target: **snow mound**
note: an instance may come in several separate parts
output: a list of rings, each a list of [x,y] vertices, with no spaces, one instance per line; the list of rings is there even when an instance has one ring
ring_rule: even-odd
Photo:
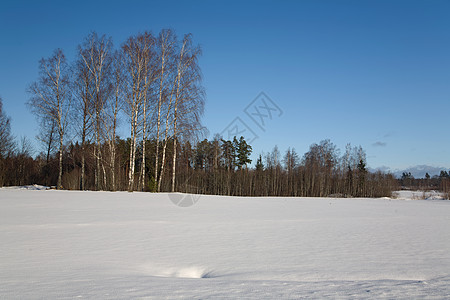
[[[8,189],[25,190],[46,190],[50,189],[50,187],[41,185],[40,185],[35,184],[31,185],[15,186],[3,187],[3,189]]]
[[[180,267],[158,268],[148,266],[144,266],[144,272],[148,275],[157,277],[174,278],[190,278],[194,279],[205,278],[212,278],[213,276],[211,271],[207,271],[207,269],[203,267],[197,266]]]

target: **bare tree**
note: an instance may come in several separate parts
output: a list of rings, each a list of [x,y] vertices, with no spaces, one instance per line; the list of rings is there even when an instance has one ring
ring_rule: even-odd
[[[100,190],[103,182],[103,188],[107,188],[106,170],[103,162],[102,147],[101,148],[104,134],[105,114],[107,105],[112,92],[111,76],[113,57],[113,47],[112,40],[104,35],[100,37],[93,31],[85,40],[82,46],[79,47],[79,55],[85,65],[89,74],[91,85],[90,90],[90,99],[92,102],[92,117],[94,124],[94,138],[96,143],[95,152],[96,163],[95,180],[96,189]],[[100,179],[102,176],[102,182]]]
[[[149,61],[154,43],[154,38],[151,33],[145,32],[134,37],[130,37],[122,47],[124,55],[124,68],[126,72],[125,79],[126,101],[126,110],[130,118],[131,136],[129,164],[128,179],[128,189],[130,192],[134,190],[135,161],[136,160],[137,140],[139,135],[142,131],[140,126],[146,113],[143,113],[143,108],[147,100],[149,86],[151,82],[149,79]]]
[[[192,134],[200,132],[203,129],[200,122],[200,118],[204,111],[205,96],[204,89],[201,84],[201,73],[198,63],[198,59],[201,54],[201,47],[192,45],[192,35],[188,34],[184,36],[177,60],[177,67],[176,71],[173,116],[173,151],[172,174],[172,192],[175,191],[176,170],[177,150],[177,140],[179,136],[192,136]],[[216,168],[218,159],[216,157]]]
[[[150,113],[152,89],[152,85],[156,79],[156,75],[158,70],[156,66],[157,62],[156,54],[154,49],[156,42],[154,39],[148,40],[151,44],[145,56],[144,67],[144,82],[143,86],[142,109],[142,149],[141,168],[140,172],[138,188],[142,191],[144,190],[146,174],[146,145],[148,134],[149,129],[150,131],[151,124],[148,119],[148,116]]]
[[[39,80],[31,84],[28,90],[31,95],[31,97],[28,103],[33,113],[40,119],[48,119],[53,120],[56,124],[57,130],[57,134],[59,138],[59,170],[57,188],[62,189],[62,175],[63,143],[68,130],[69,112],[71,101],[69,73],[69,68],[62,50],[57,48],[52,56],[46,59],[41,59],[39,63]]]
[[[332,178],[333,172],[338,168],[338,149],[329,139],[323,140],[318,144],[314,144],[310,146],[310,150],[304,154],[303,163],[307,171],[306,175],[306,182],[308,196],[322,197],[331,194],[332,188]]]
[[[365,174],[361,172],[360,167],[361,169],[362,164],[366,165],[366,156],[365,152],[361,146],[357,147],[352,147],[349,142],[346,146],[345,152],[341,159],[341,172],[343,177],[345,177],[345,194],[352,195],[357,195],[361,193],[361,180],[363,180]],[[360,168],[357,168],[359,164]]]
[[[286,188],[289,193],[294,195],[296,196],[297,194],[295,186],[294,188],[295,182],[294,178],[295,176],[295,170],[298,164],[298,156],[294,148],[288,148],[285,155],[283,160],[284,160],[285,169],[287,172],[287,184]]]
[[[112,79],[113,94],[113,98],[108,108],[109,113],[107,114],[110,118],[107,121],[107,125],[108,131],[106,129],[108,146],[109,146],[110,156],[111,184],[111,188],[114,192],[117,188],[116,175],[116,167],[115,163],[116,157],[116,133],[119,120],[119,112],[122,110],[123,106],[124,91],[123,86],[124,82],[123,59],[122,52],[116,51],[114,54],[113,70]]]
[[[14,139],[11,134],[11,131],[10,118],[4,113],[3,108],[3,102],[1,96],[0,98],[0,159],[6,156],[8,152],[12,151],[14,147]]]
[[[159,80],[158,98],[156,110],[156,138],[155,161],[154,179],[158,184],[158,192],[160,188],[158,173],[159,171],[159,148],[161,127],[161,123],[163,112],[162,113],[163,106],[168,100],[172,100],[169,91],[173,85],[172,75],[173,65],[171,64],[176,46],[176,37],[173,31],[169,29],[163,29],[160,33],[156,42],[157,50],[158,52]],[[170,110],[170,106],[166,109]],[[166,132],[166,139],[167,137],[167,130]],[[162,167],[161,171],[164,171]]]
[[[0,187],[4,185],[6,180],[5,181],[7,174],[6,169],[4,165],[4,159],[13,151],[14,147],[14,139],[12,135],[11,136],[11,131],[10,118],[4,113],[3,108],[3,102],[0,96]]]
[[[50,156],[58,149],[57,140],[57,127],[55,121],[52,119],[42,119],[41,121],[39,133],[36,138],[42,145],[45,151],[46,157],[46,163],[49,164]]]
[[[92,98],[93,93],[92,88],[92,76],[81,53],[83,52],[81,46],[79,46],[78,57],[74,65],[73,71],[74,85],[74,95],[77,100],[74,105],[75,109],[74,112],[75,116],[74,119],[76,124],[78,124],[77,129],[78,133],[81,138],[81,175],[80,190],[86,190],[86,153],[87,151],[86,146],[91,133],[92,127],[93,103]]]

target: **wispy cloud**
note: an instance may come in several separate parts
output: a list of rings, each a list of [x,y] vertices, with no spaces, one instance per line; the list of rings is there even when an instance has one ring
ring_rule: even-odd
[[[373,142],[372,146],[377,147],[383,147],[387,146],[387,143],[385,142],[378,141],[374,143]]]
[[[383,136],[382,134],[383,138],[390,138],[396,136],[396,132],[394,131],[388,131],[390,132],[386,132]]]

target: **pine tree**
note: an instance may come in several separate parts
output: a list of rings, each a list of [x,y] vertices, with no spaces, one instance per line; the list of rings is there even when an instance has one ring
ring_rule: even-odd
[[[236,150],[234,146],[233,142],[224,140],[222,138],[221,143],[222,141],[221,149],[222,147],[223,159],[223,164],[229,172],[230,171],[234,171],[235,167],[235,160]]]

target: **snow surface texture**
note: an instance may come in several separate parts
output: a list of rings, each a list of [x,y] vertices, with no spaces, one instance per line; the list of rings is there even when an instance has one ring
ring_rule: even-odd
[[[159,299],[222,299],[365,298],[442,299],[450,297],[450,201],[424,200],[409,201],[384,199],[259,198],[202,196],[190,207],[175,206],[169,194],[130,193],[122,192],[75,192],[48,190],[0,189],[0,299],[128,299],[132,298]]]

